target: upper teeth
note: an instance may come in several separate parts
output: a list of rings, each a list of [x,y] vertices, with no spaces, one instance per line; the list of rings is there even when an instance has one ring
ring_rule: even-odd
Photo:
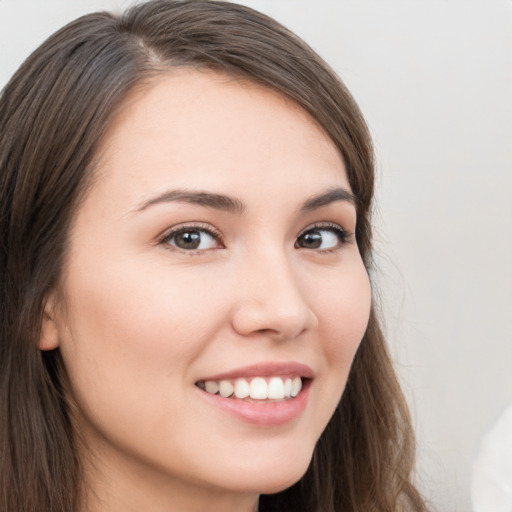
[[[291,378],[271,377],[268,381],[262,377],[254,377],[249,381],[243,378],[236,379],[235,381],[225,380],[216,381],[210,380],[198,383],[201,387],[211,394],[219,393],[223,397],[229,397],[233,395],[237,398],[241,399],[249,397],[253,399],[265,400],[266,399],[283,399],[297,396],[301,390],[302,386],[302,381],[300,377]]]

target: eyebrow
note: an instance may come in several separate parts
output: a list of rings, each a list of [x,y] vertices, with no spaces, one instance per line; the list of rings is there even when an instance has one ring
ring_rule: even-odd
[[[152,206],[163,203],[174,202],[184,202],[218,210],[226,211],[235,214],[242,214],[245,210],[245,206],[240,199],[222,194],[201,191],[171,190],[157,196],[144,202],[134,209],[137,212],[145,210]],[[308,198],[298,210],[302,213],[306,213],[328,205],[334,202],[343,201],[356,206],[357,202],[357,198],[350,192],[343,188],[331,188],[326,191]]]
[[[354,194],[343,188],[331,188],[324,192],[313,196],[306,200],[300,209],[301,213],[306,213],[328,205],[334,202],[342,201],[347,202],[356,207],[357,205],[357,199]]]
[[[245,207],[242,201],[236,198],[221,194],[199,191],[176,190],[172,190],[164,193],[141,204],[135,211],[141,211],[159,203],[176,202],[184,202],[198,205],[214,209],[226,211],[230,213],[239,214],[244,213]]]

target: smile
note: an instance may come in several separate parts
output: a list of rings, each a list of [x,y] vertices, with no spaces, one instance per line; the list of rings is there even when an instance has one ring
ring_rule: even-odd
[[[210,406],[238,420],[260,427],[278,427],[299,419],[302,415],[307,406],[316,375],[312,368],[307,365],[292,361],[286,362],[273,362],[258,363],[248,366],[234,369],[213,375],[204,376],[195,382],[195,387],[200,393],[201,399]]]
[[[297,376],[293,377],[285,377],[275,376],[267,378],[257,376],[250,379],[240,378],[233,380],[224,379],[220,380],[213,380],[199,381],[196,385],[200,388],[213,395],[217,394],[224,398],[228,398],[260,400],[288,400],[295,397],[300,393],[303,384],[301,377]]]

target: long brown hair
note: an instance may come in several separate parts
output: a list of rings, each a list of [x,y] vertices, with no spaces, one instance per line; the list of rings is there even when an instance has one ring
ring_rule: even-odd
[[[133,7],[120,18],[105,12],[88,15],[74,21],[49,38],[25,62],[4,89],[0,101],[0,509],[11,512],[77,512],[80,508],[81,469],[76,453],[65,395],[66,376],[58,350],[42,353],[38,347],[45,298],[56,285],[63,267],[67,240],[72,217],[93,178],[95,151],[113,116],[133,88],[149,83],[160,73],[177,66],[208,68],[256,82],[285,94],[311,114],[339,148],[357,204],[357,243],[368,270],[372,267],[370,214],[374,182],[373,150],[367,127],[353,98],[333,71],[302,41],[272,19],[241,5],[203,0],[157,0]],[[310,467],[300,482],[276,495],[261,496],[260,511],[365,512],[425,511],[424,503],[411,481],[414,445],[408,411],[390,361],[374,308],[364,337],[355,358],[342,400],[316,447]]]

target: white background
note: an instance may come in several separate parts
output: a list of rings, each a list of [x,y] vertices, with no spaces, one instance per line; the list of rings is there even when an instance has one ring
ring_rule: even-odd
[[[303,37],[337,70],[357,99],[374,134],[379,168],[378,203],[376,212],[379,279],[389,339],[405,389],[412,406],[419,442],[419,471],[421,488],[439,512],[470,512],[471,463],[477,455],[480,439],[512,398],[512,2],[504,0],[256,0],[242,2],[269,13]],[[94,10],[116,8],[131,2],[119,0],[0,0],[0,86],[4,85],[24,57],[50,33],[78,15]]]

